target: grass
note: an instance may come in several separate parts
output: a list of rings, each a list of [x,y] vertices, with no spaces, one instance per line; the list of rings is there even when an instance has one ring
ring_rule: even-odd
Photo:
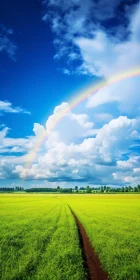
[[[82,261],[81,252],[79,248],[79,243],[76,225],[74,220],[67,205],[61,201],[49,196],[15,195],[0,195],[0,210],[1,214],[0,225],[1,230],[0,233],[0,243],[1,251],[0,262],[0,280],[42,279],[42,280],[47,279],[72,279],[79,280],[84,278],[84,274],[82,266]]]
[[[68,203],[70,204],[73,210],[85,228],[88,235],[95,249],[98,254],[104,268],[109,274],[111,279],[116,280],[140,280],[140,195],[105,195],[95,196],[91,195],[83,197],[79,196],[79,200],[76,198],[70,199]]]
[[[69,204],[85,228],[88,235],[102,263],[103,267],[109,274],[112,280],[140,280],[140,244],[139,240],[140,236],[140,195],[100,195],[67,195],[26,194],[2,194],[0,197],[0,257],[0,280],[15,280],[30,279],[35,280],[54,279],[52,280],[66,279],[79,280],[84,279],[84,273],[82,265],[82,260],[76,225],[73,217],[69,209]]]

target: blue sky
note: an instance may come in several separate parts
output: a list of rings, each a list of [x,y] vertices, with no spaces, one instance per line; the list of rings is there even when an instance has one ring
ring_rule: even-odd
[[[140,5],[138,1],[102,0],[98,1],[90,0],[85,1],[75,0],[68,1],[64,0],[30,1],[5,0],[0,5],[0,125],[0,185],[13,186],[19,184],[25,187],[34,186],[72,186],[76,184],[80,186],[105,184],[118,185],[137,184],[140,180],[139,172],[140,156],[140,101],[139,94],[140,80],[139,76],[118,83],[100,90],[72,110],[69,107],[69,100],[85,87],[103,79],[107,80],[113,76],[140,67]],[[37,144],[66,107],[70,111],[49,134],[43,143],[29,168],[28,162],[32,155]]]

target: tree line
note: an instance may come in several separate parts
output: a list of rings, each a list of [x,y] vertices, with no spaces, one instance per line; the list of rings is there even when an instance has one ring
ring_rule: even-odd
[[[0,187],[0,192],[19,192],[24,191],[24,188],[19,186],[14,187],[16,188],[12,187]]]
[[[23,187],[17,186],[15,188],[13,187],[2,187],[0,188],[0,192],[22,192],[24,191],[28,193],[42,192],[49,193],[130,193],[134,192],[136,193],[140,192],[140,185],[139,185],[132,187],[133,186],[128,186],[118,187],[114,188],[109,186],[91,187],[90,186],[82,187],[75,186],[74,188],[62,188],[59,186],[56,187],[58,188],[32,188],[24,189]]]
[[[72,193],[73,189],[71,188],[60,188],[59,186],[56,188],[35,188],[25,189],[25,192],[45,192],[52,193],[50,192],[55,193],[57,193],[55,192],[60,193]]]
[[[140,185],[138,185],[133,187],[131,186],[115,187],[115,188],[108,186],[94,187],[90,187],[88,186],[84,188],[84,187],[77,188],[79,187],[77,186],[75,186],[75,192],[79,192],[92,193],[127,193],[136,192],[140,192]]]

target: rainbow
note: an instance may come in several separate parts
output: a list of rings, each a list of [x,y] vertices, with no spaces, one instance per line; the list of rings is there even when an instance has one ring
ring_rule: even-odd
[[[48,136],[51,131],[55,128],[62,118],[66,116],[67,113],[79,104],[85,100],[92,95],[98,92],[99,90],[111,85],[112,85],[124,80],[135,77],[140,75],[140,68],[135,68],[135,69],[130,71],[121,73],[112,77],[105,81],[101,81],[96,84],[95,83],[85,88],[79,92],[68,101],[69,107],[70,108],[67,108],[63,109],[57,118],[53,123],[50,129],[48,130],[46,130],[45,134],[39,138],[35,148],[34,149],[30,154],[27,160],[27,162],[25,168],[28,169],[30,168],[32,164],[35,160],[37,153],[38,153],[41,146]]]

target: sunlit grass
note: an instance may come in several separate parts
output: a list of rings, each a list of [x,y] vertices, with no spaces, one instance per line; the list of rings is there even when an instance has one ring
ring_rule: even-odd
[[[76,280],[85,278],[83,273],[81,253],[79,246],[79,242],[75,222],[67,205],[61,201],[56,199],[51,196],[50,197],[44,196],[27,196],[29,195],[21,196],[10,196],[1,196],[0,199],[1,205],[0,209],[1,213],[0,228],[1,228],[0,235],[1,258],[0,261],[0,279],[4,280],[9,279],[69,279],[74,279]]]
[[[112,280],[140,280],[140,244],[139,240],[140,234],[140,195],[82,195],[28,194],[23,194],[19,195],[15,194],[3,195],[0,198],[0,245],[1,249],[0,254],[0,279],[5,280],[13,280],[30,279],[34,280],[55,279],[73,279],[77,280],[84,279],[84,273],[82,263],[81,251],[79,247],[79,243],[76,225],[73,217],[69,209],[69,204],[85,228],[88,235],[95,249],[98,254],[104,269],[108,272]]]
[[[76,199],[76,198],[69,200],[69,203],[76,214],[85,228],[89,237],[99,256],[105,270],[109,272],[111,279],[116,280],[140,280],[140,211],[140,195],[101,195],[95,196],[91,195],[89,196],[83,196]]]

